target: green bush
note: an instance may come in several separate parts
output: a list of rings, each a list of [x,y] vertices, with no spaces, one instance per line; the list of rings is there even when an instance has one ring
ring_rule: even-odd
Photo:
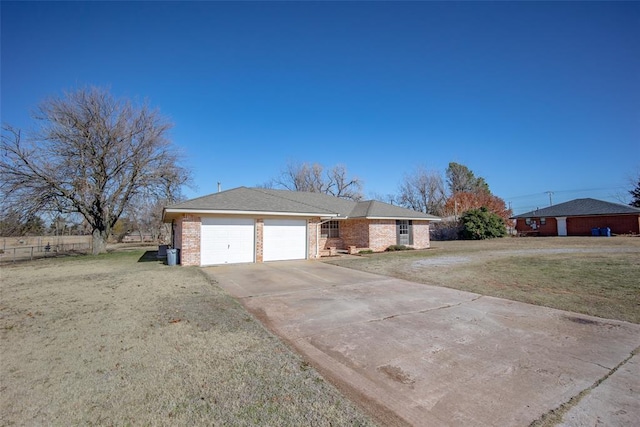
[[[409,250],[413,250],[413,248],[405,245],[391,245],[385,250],[388,251],[398,251]]]
[[[506,227],[501,217],[482,206],[481,208],[468,210],[461,217],[462,228],[461,237],[468,240],[479,240],[491,238],[502,237],[506,235]]]
[[[364,250],[361,250],[360,249],[359,254],[371,254],[375,253],[372,251],[374,250],[368,249]]]

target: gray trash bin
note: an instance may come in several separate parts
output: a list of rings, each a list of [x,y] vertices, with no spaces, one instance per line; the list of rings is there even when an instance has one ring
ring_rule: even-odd
[[[167,264],[170,266],[175,266],[177,262],[177,249],[173,248],[169,249],[167,249]]]

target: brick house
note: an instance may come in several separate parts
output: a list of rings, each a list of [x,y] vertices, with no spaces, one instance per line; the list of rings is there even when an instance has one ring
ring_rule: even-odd
[[[209,195],[165,207],[163,213],[163,222],[172,224],[172,246],[180,250],[180,261],[182,265],[206,265],[300,259],[313,259],[340,251],[356,252],[363,249],[382,251],[392,245],[400,244],[416,248],[426,248],[430,247],[429,234],[429,224],[441,218],[377,201],[366,201],[356,202],[324,194],[270,189],[241,187]]]
[[[516,229],[518,233],[529,234],[534,234],[542,236],[591,236],[594,229],[609,229],[612,234],[640,234],[640,209],[631,206],[603,201],[590,198],[584,198],[574,200],[514,216],[512,219],[516,219]]]

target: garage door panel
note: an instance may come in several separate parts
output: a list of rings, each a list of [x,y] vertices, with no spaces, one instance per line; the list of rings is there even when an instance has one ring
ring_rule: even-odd
[[[263,257],[264,261],[288,260],[303,259],[307,259],[307,224],[306,220],[297,220],[289,219],[285,220],[279,219],[264,220],[263,247]]]
[[[209,265],[231,263],[242,263],[254,261],[255,243],[255,228],[253,219],[223,218],[202,218],[201,233],[201,265]]]

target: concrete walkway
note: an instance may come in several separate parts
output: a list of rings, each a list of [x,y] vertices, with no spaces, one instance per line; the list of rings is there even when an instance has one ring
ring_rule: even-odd
[[[599,425],[616,426],[640,426],[640,325],[603,319],[366,273],[312,261],[295,261],[212,267],[203,269],[269,328],[291,344],[324,375],[386,425],[447,426],[526,426],[561,406],[565,412],[562,423],[567,426]]]

